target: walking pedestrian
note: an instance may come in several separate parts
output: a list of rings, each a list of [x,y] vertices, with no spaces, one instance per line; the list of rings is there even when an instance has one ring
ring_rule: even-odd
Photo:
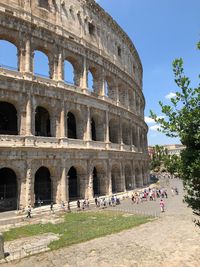
[[[161,199],[160,202],[160,206],[161,212],[164,212],[165,205],[163,199]]]
[[[51,201],[50,208],[51,213],[54,213],[53,205],[53,201],[52,203]]]
[[[28,206],[27,214],[27,218],[31,218],[32,217],[31,214],[31,206]]]

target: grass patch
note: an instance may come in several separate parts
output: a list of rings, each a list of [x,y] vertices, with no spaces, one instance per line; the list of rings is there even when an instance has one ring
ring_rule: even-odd
[[[69,213],[64,216],[64,222],[56,225],[50,223],[46,224],[41,224],[29,225],[18,228],[12,229],[7,232],[3,233],[5,241],[8,241],[24,237],[29,237],[42,234],[51,232],[60,235],[60,239],[56,241],[51,242],[49,246],[52,250],[78,243],[87,241],[95,238],[104,236],[110,234],[119,232],[126,229],[132,228],[144,223],[151,221],[152,219],[151,217],[136,215],[128,216],[124,216],[124,213],[120,212],[110,211],[99,211],[95,212],[91,212]]]

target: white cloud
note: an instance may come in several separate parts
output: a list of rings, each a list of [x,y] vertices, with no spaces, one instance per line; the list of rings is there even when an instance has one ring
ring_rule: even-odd
[[[149,124],[153,124],[156,123],[155,120],[149,117],[145,116],[145,122]],[[158,116],[159,119],[164,118],[164,116]]]
[[[148,123],[155,123],[155,122],[152,118],[145,116],[145,122]]]
[[[165,96],[166,99],[170,99],[175,97],[177,95],[175,93],[171,92]]]
[[[149,130],[156,131],[159,129],[161,129],[160,125],[156,124],[156,125],[151,126],[150,125]]]

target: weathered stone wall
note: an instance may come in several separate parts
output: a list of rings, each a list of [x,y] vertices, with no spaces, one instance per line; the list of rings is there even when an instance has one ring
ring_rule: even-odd
[[[142,67],[136,50],[128,37],[116,23],[94,1],[60,0],[55,1],[49,0],[47,6],[44,1],[4,1],[0,0],[0,39],[6,40],[14,44],[18,51],[18,71],[9,70],[5,67],[0,67],[0,102],[8,102],[15,107],[17,114],[17,125],[18,135],[0,134],[0,168],[10,168],[16,173],[18,186],[18,208],[34,204],[35,200],[34,190],[35,176],[38,169],[43,166],[49,169],[52,186],[52,200],[57,203],[69,200],[68,183],[68,172],[72,166],[76,168],[80,198],[93,197],[93,171],[96,167],[101,195],[112,194],[113,188],[118,192],[135,188],[148,183],[147,127],[144,121],[144,108],[145,102],[142,90]],[[47,55],[49,62],[49,78],[40,77],[34,73],[34,53],[37,49]],[[49,117],[50,126],[47,136],[38,136],[36,127],[37,121],[36,115],[38,106],[45,109]],[[74,85],[64,82],[64,63],[65,59],[73,65]],[[73,114],[76,121],[76,139],[69,138],[68,123],[69,114]],[[88,70],[93,74],[93,90],[88,90]],[[93,128],[95,124],[95,132]]]

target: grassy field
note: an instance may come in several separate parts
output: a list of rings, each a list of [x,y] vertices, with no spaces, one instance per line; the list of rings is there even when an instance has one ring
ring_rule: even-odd
[[[52,242],[49,246],[52,250],[78,243],[93,239],[95,238],[122,231],[122,230],[132,228],[141,224],[151,221],[152,219],[151,217],[135,215],[129,215],[118,212],[110,211],[100,211],[96,212],[91,212],[69,213],[64,216],[64,222],[59,224],[42,224],[28,225],[23,227],[12,229],[4,233],[4,240],[8,241],[25,237],[37,235],[50,232],[52,233],[59,234],[60,239]]]

